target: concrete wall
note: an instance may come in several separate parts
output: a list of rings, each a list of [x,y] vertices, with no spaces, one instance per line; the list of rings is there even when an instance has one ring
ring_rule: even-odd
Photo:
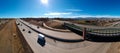
[[[18,30],[17,31],[19,35],[18,35],[21,41],[23,46],[26,53],[33,53],[32,49],[31,48],[23,36],[23,35],[20,30],[17,26],[16,24],[16,26]]]

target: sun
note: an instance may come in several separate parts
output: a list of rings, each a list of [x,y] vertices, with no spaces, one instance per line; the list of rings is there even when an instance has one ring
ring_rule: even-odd
[[[46,4],[48,4],[48,0],[41,0],[41,3]]]

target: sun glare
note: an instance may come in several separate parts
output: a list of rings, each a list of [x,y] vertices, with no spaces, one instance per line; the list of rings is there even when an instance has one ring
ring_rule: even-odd
[[[48,0],[41,0],[41,3],[46,4],[48,4]]]

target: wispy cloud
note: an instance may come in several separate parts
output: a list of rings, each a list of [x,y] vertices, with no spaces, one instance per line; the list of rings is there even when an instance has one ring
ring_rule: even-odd
[[[114,18],[119,18],[120,16],[116,16],[106,15],[80,15],[76,16],[71,16],[71,18],[80,17],[84,18],[89,17],[94,17],[99,18],[103,17]]]
[[[65,9],[68,11],[72,11],[79,12],[84,10],[78,9]]]
[[[49,12],[51,13],[46,13],[43,15],[52,16],[56,16],[65,15],[69,15],[73,13],[69,12]]]

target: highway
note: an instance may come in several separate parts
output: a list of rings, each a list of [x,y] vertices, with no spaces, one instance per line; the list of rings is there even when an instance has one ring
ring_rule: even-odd
[[[38,30],[37,26],[34,25],[21,20],[23,22],[29,26],[35,29],[36,30],[46,34],[48,34],[53,37],[61,38],[65,39],[69,39],[72,40],[70,39],[74,40],[79,39],[84,39],[82,37],[76,34],[71,32],[72,33],[66,32],[59,32],[50,30],[43,28],[39,28]]]
[[[111,45],[111,43],[97,42],[91,42],[87,41],[79,42],[71,43],[73,42],[69,43],[71,42],[64,42],[55,40],[47,37],[45,38],[46,42],[45,46],[43,47],[39,44],[37,43],[38,33],[32,30],[28,27],[19,21],[21,21],[21,20],[18,19],[16,22],[16,23],[20,22],[18,23],[23,24],[21,25],[23,26],[19,25],[18,26],[22,33],[24,37],[34,52],[35,53],[106,53],[109,48]],[[27,21],[26,24],[31,26],[32,27],[37,29],[35,30],[38,30],[42,32],[44,31],[45,32],[43,33],[48,34],[55,37],[59,37],[65,39],[74,39],[77,37],[75,36],[74,38],[70,36],[69,37],[66,33],[67,37],[66,35],[67,38],[64,38],[60,36],[56,36],[57,34],[58,33],[53,33],[51,32],[47,33],[48,30],[45,31],[41,28],[39,29],[36,28],[38,27],[31,24],[27,24]],[[28,31],[31,31],[31,33],[28,33]],[[25,29],[25,31],[21,31],[24,29]],[[22,21],[23,22],[25,23],[25,21]],[[77,38],[79,39],[82,37]],[[79,36],[78,34],[77,36]]]

